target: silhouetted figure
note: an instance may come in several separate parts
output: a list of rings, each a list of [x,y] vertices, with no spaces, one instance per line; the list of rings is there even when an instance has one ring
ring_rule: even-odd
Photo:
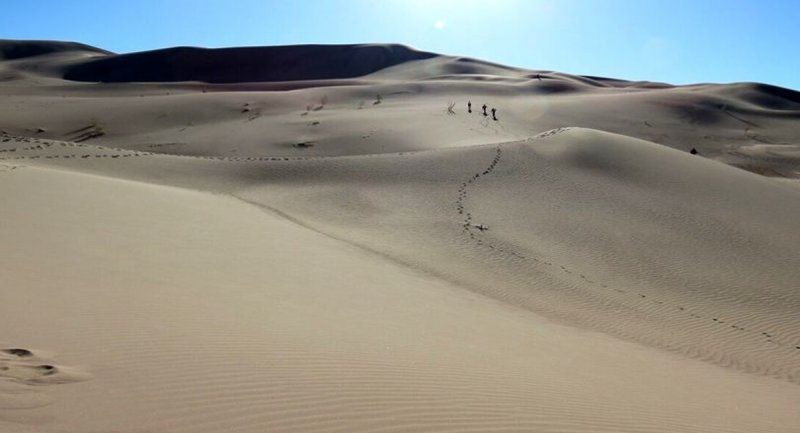
[[[698,154],[698,151],[693,147],[690,151],[691,154],[694,155]]]
[[[484,116],[488,116],[487,111],[486,112],[487,108],[487,106],[485,103],[482,107],[483,113]]]
[[[542,79],[540,74],[537,74],[536,77],[540,82]]]
[[[471,101],[468,101],[468,112],[470,113],[472,112],[471,107]]]
[[[492,119],[496,121],[497,120],[496,115],[496,108],[492,108],[491,110],[492,114]]]

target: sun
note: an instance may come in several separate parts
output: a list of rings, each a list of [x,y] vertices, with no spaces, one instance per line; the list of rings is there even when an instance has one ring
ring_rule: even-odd
[[[434,22],[434,27],[438,30],[442,30],[445,26],[445,22],[442,20],[438,20]]]

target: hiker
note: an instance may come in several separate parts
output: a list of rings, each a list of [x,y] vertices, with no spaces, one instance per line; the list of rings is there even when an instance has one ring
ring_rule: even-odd
[[[468,101],[468,111],[469,113],[473,112],[471,110],[471,101]]]
[[[497,121],[496,114],[496,108],[493,108],[491,109],[492,115],[493,120]]]
[[[485,104],[484,103],[482,107],[483,113],[484,116],[488,116],[486,109],[487,111],[487,105]]]

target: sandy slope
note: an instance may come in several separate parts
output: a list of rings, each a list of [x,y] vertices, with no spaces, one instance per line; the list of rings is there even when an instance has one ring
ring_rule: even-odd
[[[28,46],[43,53],[1,61],[4,107],[0,116],[0,190],[5,203],[0,209],[0,298],[0,431],[73,432],[360,431],[793,432],[800,423],[800,359],[799,294],[800,190],[796,185],[799,103],[792,91],[753,84],[678,87],[514,69],[473,60],[438,56],[385,68],[377,59],[372,74],[344,80],[318,73],[313,81],[218,84],[192,83],[85,84],[61,80],[64,69],[110,55],[78,45]],[[464,110],[466,99],[500,108],[499,122]],[[19,52],[18,43],[5,41],[2,52]],[[455,114],[446,113],[447,101],[458,101]],[[785,178],[775,180],[730,165]],[[696,146],[706,158],[685,152]]]
[[[0,426],[5,431],[665,431],[789,431],[798,421],[795,408],[800,394],[795,385],[728,371],[633,345],[599,334],[555,325],[507,305],[470,294],[459,287],[397,265],[235,200],[167,188],[27,167],[3,174],[3,196],[15,205],[3,211],[4,267],[9,271],[4,296],[3,327],[45,359],[33,360],[6,355],[2,364],[17,367],[53,364],[59,372],[6,383]],[[50,387],[49,381],[86,380]],[[41,377],[44,384],[26,386]]]
[[[116,56],[99,54],[99,50],[63,51],[0,62],[0,87],[7,108],[0,127],[10,133],[64,140],[85,140],[97,129],[103,133],[95,142],[134,149],[186,155],[261,156],[321,156],[386,153],[523,139],[557,127],[578,126],[636,137],[686,151],[694,147],[702,154],[761,174],[797,178],[798,148],[797,123],[800,118],[800,92],[757,83],[682,86],[578,76],[555,72],[521,70],[465,58],[416,53],[403,46],[331,46],[327,47],[297,46],[297,52],[314,54],[296,58],[284,47],[251,48],[246,58],[264,61],[243,60],[240,50],[215,50],[206,57],[170,50]],[[134,83],[104,82],[103,64],[110,62],[130,74],[174,73],[190,81],[152,84],[146,75]],[[459,118],[447,120],[446,106],[454,101],[457,114],[465,114],[468,99],[477,113],[483,104],[498,109],[500,124],[467,125]],[[86,82],[65,81],[61,78],[78,66],[87,70]],[[286,60],[297,80],[272,72],[276,61]],[[347,65],[360,65],[349,75],[339,65],[344,57]],[[20,45],[20,41],[0,41],[0,47]],[[234,72],[240,71],[242,82],[231,82]],[[757,151],[762,144],[770,147],[768,153]],[[228,77],[222,84],[216,75]]]

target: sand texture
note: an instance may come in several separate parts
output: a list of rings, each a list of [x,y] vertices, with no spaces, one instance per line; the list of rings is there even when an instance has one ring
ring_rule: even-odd
[[[800,421],[800,93],[760,83],[673,85],[517,69],[476,60],[422,52],[400,45],[257,47],[210,50],[184,47],[120,55],[77,43],[0,40],[0,419],[0,433],[389,432],[798,432]]]

